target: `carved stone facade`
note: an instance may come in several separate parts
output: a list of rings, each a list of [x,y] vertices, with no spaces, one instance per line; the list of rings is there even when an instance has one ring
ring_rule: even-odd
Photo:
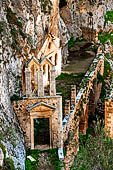
[[[25,93],[26,97],[22,100],[13,103],[14,110],[18,118],[21,127],[24,133],[26,145],[28,148],[35,149],[35,135],[34,128],[35,130],[34,123],[35,119],[41,119],[44,121],[45,117],[49,122],[48,128],[49,130],[48,134],[49,143],[47,143],[49,148],[53,148],[57,147],[62,148],[63,146],[62,122],[62,97],[57,95],[56,94],[56,86],[55,79],[56,75],[55,72],[55,68],[49,59],[45,57],[39,62],[34,56],[26,65],[25,72],[25,76],[23,86],[25,85],[26,86],[22,89],[25,89]],[[49,78],[48,83],[49,81],[49,92],[47,95],[44,91],[44,79],[43,79],[45,71],[44,69],[44,65],[48,65],[50,69],[49,72]]]
[[[60,96],[51,96],[53,97],[47,96],[42,96],[44,97],[27,98],[21,101],[15,102],[14,105],[14,109],[15,113],[16,113],[25,136],[26,146],[29,148],[34,149],[34,119],[39,118],[49,118],[49,125],[50,133],[49,131],[50,137],[49,137],[50,139],[49,148],[60,147],[62,146],[62,137],[61,139],[62,133],[62,97]]]

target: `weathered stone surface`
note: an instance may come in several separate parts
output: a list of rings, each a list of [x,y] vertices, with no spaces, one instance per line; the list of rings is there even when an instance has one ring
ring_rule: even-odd
[[[63,146],[62,145],[62,107],[61,103],[62,97],[60,96],[42,96],[44,97],[33,98],[29,99],[31,98],[26,99],[16,102],[14,102],[13,107],[16,114],[19,120],[20,125],[24,133],[25,139],[26,144],[27,148],[31,148],[34,149],[34,133],[33,119],[38,118],[49,118],[49,122],[50,122],[49,126],[50,130],[50,148],[59,147]],[[31,137],[32,135],[32,139]]]
[[[13,111],[12,106],[10,102],[8,87],[8,76],[6,71],[7,70],[3,71],[2,80],[2,97],[0,105],[0,135],[1,133],[0,143],[2,143],[5,147],[6,152],[7,150],[7,157],[10,157],[14,162],[15,168],[17,169],[21,168],[19,169],[25,170],[25,151],[24,140],[23,133],[20,127],[16,116],[14,112]]]
[[[3,166],[4,156],[3,150],[0,148],[0,166],[2,167]]]

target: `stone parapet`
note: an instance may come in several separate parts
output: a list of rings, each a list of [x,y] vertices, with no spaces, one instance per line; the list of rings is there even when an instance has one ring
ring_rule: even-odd
[[[63,132],[64,150],[66,147],[66,154],[64,158],[65,165],[65,169],[67,170],[70,169],[70,168],[79,149],[79,129],[82,134],[86,134],[86,131],[88,127],[88,116],[89,112],[88,107],[90,98],[88,97],[93,94],[92,93],[94,90],[95,94],[95,97],[91,97],[93,98],[93,101],[90,103],[93,103],[98,100],[100,94],[101,88],[102,87],[95,82],[95,81],[97,78],[98,71],[101,75],[103,75],[104,69],[104,57],[101,53],[100,55],[97,54],[96,58],[95,58],[86,74],[83,79],[80,86],[81,86],[80,90],[76,97],[76,101],[75,104],[71,104],[71,106],[70,113],[64,117],[63,122]],[[93,114],[93,111],[91,111],[91,114]]]
[[[105,102],[105,127],[106,133],[109,137],[113,138],[113,99],[106,99]]]

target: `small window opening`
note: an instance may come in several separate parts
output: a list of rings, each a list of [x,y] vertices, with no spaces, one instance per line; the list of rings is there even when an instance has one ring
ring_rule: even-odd
[[[55,67],[58,63],[57,62],[58,56],[56,52],[55,57]]]
[[[50,41],[48,47],[50,50],[51,46],[51,42]]]
[[[47,66],[43,65],[43,74],[47,73],[46,72],[46,67]]]
[[[48,57],[50,58],[48,59],[52,61],[52,57]]]

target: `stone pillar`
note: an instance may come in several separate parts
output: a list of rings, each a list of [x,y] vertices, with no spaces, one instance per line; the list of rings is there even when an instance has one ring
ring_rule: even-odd
[[[70,100],[65,100],[65,103],[64,114],[65,115],[70,113]]]
[[[38,76],[37,74],[38,80],[38,96],[44,96],[44,90],[43,77],[43,72],[40,67],[40,70],[37,72]]]
[[[35,89],[36,91],[38,89],[37,82],[38,84],[37,79],[37,69],[35,65],[34,66],[34,81]]]
[[[76,104],[76,85],[72,85],[71,88],[71,105]]]
[[[34,149],[34,120],[31,116],[31,149]]]
[[[56,85],[55,76],[56,78],[55,71],[55,67],[53,67],[51,71],[50,69],[50,96],[55,96],[56,94]]]
[[[25,78],[26,92],[26,97],[32,96],[31,95],[32,91],[31,90],[31,71],[27,68],[25,68]]]

